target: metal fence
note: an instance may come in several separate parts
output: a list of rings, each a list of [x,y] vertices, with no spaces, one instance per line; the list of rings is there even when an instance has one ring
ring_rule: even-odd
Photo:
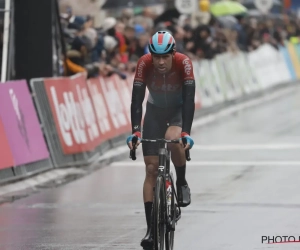
[[[47,159],[22,165],[18,166],[10,167],[12,168],[2,169],[0,172],[0,184],[5,183],[11,181],[16,181],[16,180],[31,176],[48,170],[53,168],[52,162],[50,158],[48,159]]]

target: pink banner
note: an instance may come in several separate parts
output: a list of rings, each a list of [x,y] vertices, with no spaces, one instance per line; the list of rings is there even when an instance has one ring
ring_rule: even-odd
[[[4,84],[0,84],[0,114],[4,128],[13,157],[14,161],[14,165],[21,165],[45,159],[49,157],[49,154],[47,148],[40,126],[33,102],[27,85],[26,81],[12,81]]]

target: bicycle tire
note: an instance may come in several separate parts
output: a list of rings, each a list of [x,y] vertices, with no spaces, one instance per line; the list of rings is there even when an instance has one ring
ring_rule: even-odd
[[[176,215],[175,196],[175,190],[173,190],[173,185],[171,185],[172,189],[171,200],[170,208],[167,207],[166,218],[171,220],[171,224],[170,226],[174,229],[172,230],[167,230],[165,236],[166,250],[173,250],[174,245],[175,227],[176,221],[175,223]],[[173,178],[171,176],[171,182],[173,182]]]
[[[164,179],[162,176],[158,176],[157,179],[155,190],[154,203],[154,211],[153,216],[154,222],[153,227],[154,249],[157,250],[164,250],[165,248],[164,244],[166,228],[165,223],[165,202],[166,198],[165,193],[165,189],[164,185],[165,185]]]

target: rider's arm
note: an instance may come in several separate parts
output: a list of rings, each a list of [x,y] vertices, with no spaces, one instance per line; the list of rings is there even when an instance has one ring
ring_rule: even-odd
[[[191,61],[187,56],[182,62],[183,68],[182,66],[183,80],[183,88],[182,92],[183,102],[182,118],[183,123],[182,128],[182,133],[186,133],[190,135],[191,131],[192,124],[194,116],[195,106],[195,81],[193,71],[193,65]]]
[[[145,96],[146,84],[144,79],[145,77],[146,72],[145,66],[146,68],[146,64],[143,56],[138,62],[134,79],[132,92],[131,111],[131,115],[132,133],[139,132],[141,132],[141,121],[143,112],[142,109],[142,104]]]

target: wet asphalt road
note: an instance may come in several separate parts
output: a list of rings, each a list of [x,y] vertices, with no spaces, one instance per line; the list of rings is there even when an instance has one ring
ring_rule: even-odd
[[[191,153],[192,160],[188,166],[187,177],[192,193],[192,204],[183,210],[182,218],[177,225],[175,244],[175,250],[237,250],[260,249],[300,249],[300,243],[278,244],[262,244],[262,236],[300,236],[300,230],[300,116],[300,89],[292,94],[255,108],[244,111],[220,121],[198,129],[192,133],[196,143]],[[60,187],[46,190],[28,197],[0,207],[0,250],[48,250],[52,249],[67,250],[92,250],[113,250],[140,249],[139,243],[145,232],[145,220],[142,199],[142,188],[144,177],[144,169],[140,153],[137,161],[133,163],[129,160],[115,163],[81,179]]]

